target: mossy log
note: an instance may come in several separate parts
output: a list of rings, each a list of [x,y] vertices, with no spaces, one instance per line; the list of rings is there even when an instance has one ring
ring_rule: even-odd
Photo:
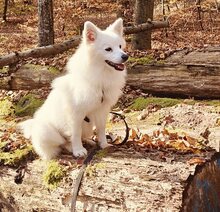
[[[0,78],[0,89],[8,89],[12,90],[25,89],[29,90],[37,88],[45,87],[49,87],[52,80],[60,74],[60,73],[56,68],[31,64],[26,64],[22,66],[15,72],[10,74],[8,71],[8,77],[6,72],[4,75],[7,75]]]
[[[159,152],[155,154],[150,153],[144,156],[131,150],[118,150],[111,153],[102,154],[98,154],[92,162],[86,169],[83,178],[76,204],[76,211],[116,211],[120,212],[129,211],[161,211],[165,209],[168,211],[179,211],[182,203],[182,193],[184,189],[184,182],[194,170],[195,166],[189,166],[186,162],[187,158],[180,160],[176,160],[171,163],[175,156],[173,155],[171,159],[161,160]],[[15,171],[7,168],[1,167],[0,172],[1,181],[0,186],[0,204],[1,208],[12,211],[11,208],[18,212],[21,211],[70,211],[70,205],[72,192],[75,180],[79,172],[79,168],[72,168],[63,180],[59,187],[54,190],[49,191],[44,185],[42,178],[44,170],[46,170],[46,163],[40,160],[36,160],[27,165],[27,171],[22,184],[17,185],[14,183]],[[70,161],[74,159],[67,159]]]
[[[79,44],[80,40],[80,36],[76,36],[72,39],[71,39],[59,44],[50,45],[48,46],[38,47],[21,52],[17,52],[13,53],[3,56],[0,57],[0,68],[7,65],[14,64],[25,58],[33,57],[34,58],[46,57],[50,57],[57,54],[62,53],[70,49],[75,47]]]
[[[132,65],[128,66],[128,71],[127,84],[145,90],[146,92],[165,97],[184,97],[209,98],[220,99],[220,64],[219,60],[220,56],[220,48],[214,47],[188,53],[187,51],[180,51],[172,55],[163,63],[146,64],[141,60],[142,64],[138,64],[138,60]],[[5,89],[28,89],[39,88],[45,86],[49,86],[51,82],[59,73],[54,73],[41,67],[41,71],[36,71],[35,68],[25,66],[8,76],[0,78],[0,88]]]
[[[198,64],[155,64],[151,65],[147,64],[148,65],[137,65],[128,68],[127,84],[135,88],[140,88],[147,92],[158,96],[169,97],[184,97],[209,98],[220,99],[220,65]],[[10,76],[4,77],[0,79],[0,89],[10,89],[14,90],[23,89],[32,89],[44,87],[49,87],[51,82],[58,74],[51,73],[47,68],[41,67],[41,71],[36,71],[29,68],[21,69],[15,73]]]
[[[137,65],[139,64],[129,67],[129,72],[127,82],[130,86],[141,88],[147,92],[157,95],[162,96],[187,97],[206,98],[210,98],[220,99],[220,60],[219,62],[220,54],[220,48],[215,47],[209,48],[198,51],[194,51],[189,53],[186,51],[181,51],[176,53],[172,55],[162,64],[156,63],[157,64]]]
[[[182,65],[178,64],[165,64],[161,65],[156,64],[152,65],[138,65],[129,69],[129,72],[127,80],[127,84],[133,87],[143,89],[144,91],[154,95],[160,96],[173,97],[191,97],[211,99],[220,99],[220,66],[207,65],[189,64]]]

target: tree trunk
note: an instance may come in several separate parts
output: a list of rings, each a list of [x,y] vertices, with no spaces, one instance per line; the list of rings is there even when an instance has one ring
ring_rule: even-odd
[[[137,24],[141,24],[148,21],[149,19],[152,20],[153,20],[153,14],[154,4],[154,0],[136,0],[135,7],[135,14],[134,23]],[[151,49],[151,30],[143,32],[141,32],[134,35],[133,40],[133,48],[136,49],[142,50],[145,49]]]
[[[49,45],[54,44],[54,33],[53,14],[53,0],[38,0],[38,10],[39,24],[38,28],[39,40],[39,46],[45,46]]]
[[[8,0],[5,0],[4,3],[3,17],[3,20],[6,21],[7,21],[7,12],[8,4]]]
[[[196,0],[196,4],[198,16],[198,21],[200,25],[201,29],[201,30],[205,30],[204,29],[202,21],[201,8],[201,0]]]
[[[220,12],[220,2],[219,4],[218,0],[215,0],[215,3],[217,12]]]

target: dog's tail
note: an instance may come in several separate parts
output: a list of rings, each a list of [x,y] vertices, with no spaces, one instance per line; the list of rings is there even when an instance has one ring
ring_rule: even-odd
[[[23,133],[25,138],[29,139],[31,138],[32,130],[34,119],[30,119],[28,120],[27,120],[18,124],[18,129],[20,129]]]

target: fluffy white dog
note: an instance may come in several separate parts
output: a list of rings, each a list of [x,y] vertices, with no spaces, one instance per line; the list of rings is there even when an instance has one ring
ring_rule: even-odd
[[[87,151],[82,144],[82,140],[90,137],[93,133],[93,127],[96,127],[99,144],[102,149],[108,146],[105,133],[105,128],[107,116],[111,108],[117,101],[122,92],[125,83],[126,71],[124,63],[129,57],[123,50],[125,47],[125,41],[123,38],[123,23],[122,19],[118,19],[104,31],[101,30],[91,22],[85,22],[84,27],[82,41],[75,53],[68,62],[66,74],[54,80],[52,84],[52,90],[42,107],[37,111],[32,119],[25,121],[20,124],[26,138],[31,138],[35,150],[43,159],[51,159],[58,155],[62,147],[64,147],[73,153],[74,157],[80,157],[86,155]]]

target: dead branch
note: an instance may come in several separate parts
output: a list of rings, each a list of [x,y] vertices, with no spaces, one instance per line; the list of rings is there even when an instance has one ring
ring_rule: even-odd
[[[167,21],[149,21],[146,23],[140,24],[135,26],[129,27],[125,27],[124,32],[126,35],[129,34],[134,34],[140,32],[154,29],[163,28],[169,27],[169,22]]]
[[[19,60],[30,57],[38,58],[39,57],[46,57],[58,54],[68,50],[75,47],[79,44],[80,40],[80,36],[77,36],[70,40],[68,40],[60,44],[56,44],[42,47],[39,47],[22,52],[16,52],[0,57],[0,67],[2,67],[6,65],[17,63]]]
[[[3,56],[0,57],[0,68],[4,66],[17,63],[19,60],[30,57],[36,58],[41,57],[49,57],[57,54],[62,53],[72,48],[74,48],[78,45],[79,45],[80,40],[80,36],[75,36],[73,39],[65,41],[65,42],[58,44],[51,45],[42,47],[39,47],[22,52],[16,52]],[[167,21],[149,21],[149,22],[135,26],[130,27],[126,27],[124,28],[124,32],[126,35],[148,30],[153,29],[168,27],[169,25]]]

